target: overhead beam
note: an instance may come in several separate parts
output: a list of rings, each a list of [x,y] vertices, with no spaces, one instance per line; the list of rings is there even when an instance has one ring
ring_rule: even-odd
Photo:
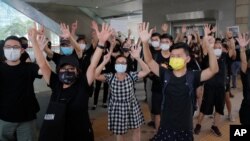
[[[19,0],[1,0],[5,3],[22,13],[33,20],[40,24],[49,29],[55,33],[59,35],[61,33],[60,31],[60,27],[58,23],[57,23],[53,20],[42,13],[27,3],[23,1]]]
[[[87,8],[83,7],[78,7],[79,9],[94,20],[99,24],[101,24],[105,22],[104,20],[97,15],[92,11]]]

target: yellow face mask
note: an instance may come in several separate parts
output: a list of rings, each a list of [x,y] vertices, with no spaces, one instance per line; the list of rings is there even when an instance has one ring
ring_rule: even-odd
[[[174,70],[178,70],[182,69],[185,65],[185,60],[183,58],[175,57],[171,57],[170,60],[169,64],[172,68]]]

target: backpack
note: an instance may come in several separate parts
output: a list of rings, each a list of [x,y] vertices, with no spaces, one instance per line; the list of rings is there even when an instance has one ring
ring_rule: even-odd
[[[186,79],[186,81],[185,86],[186,84],[189,88],[189,95],[191,98],[192,99],[193,113],[193,115],[196,109],[196,95],[195,90],[193,85],[194,79],[194,75],[193,71],[187,70]],[[162,110],[165,102],[165,100],[166,94],[164,94],[167,86],[168,85],[170,81],[171,75],[173,75],[173,72],[169,70],[165,69],[167,70],[164,73],[164,77],[163,75],[164,81],[162,92],[163,96],[162,106]]]

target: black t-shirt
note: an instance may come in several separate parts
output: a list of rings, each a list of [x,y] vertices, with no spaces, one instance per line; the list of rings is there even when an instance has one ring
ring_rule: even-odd
[[[154,60],[159,64],[159,66],[163,67],[168,68],[169,62],[169,58],[164,58],[161,52],[161,50],[157,51],[155,51],[153,55]],[[163,92],[161,91],[162,87],[161,82],[159,77],[153,74],[153,75],[150,76],[150,77],[152,80],[152,86],[151,91],[155,92],[159,94],[160,94]]]
[[[170,73],[170,80],[164,92],[163,107],[161,117],[161,127],[164,128],[180,131],[185,130],[185,131],[190,130],[192,130],[193,126],[193,109],[192,98],[189,94],[189,88],[187,84],[186,86],[186,75],[185,75],[181,77],[176,77],[173,73],[173,72],[166,69],[162,67],[160,67],[160,76],[162,85],[165,82],[164,77],[164,73]],[[194,75],[193,88],[196,89],[199,85],[200,83],[201,71],[193,71]]]
[[[215,74],[212,78],[206,81],[205,80],[205,85],[208,85],[212,87],[225,87],[226,85],[227,67],[230,59],[228,54],[226,53],[222,53],[221,57],[216,61],[218,61],[219,71],[219,72]],[[209,65],[208,57],[207,55],[204,59],[204,65],[206,69]]]
[[[187,66],[188,70],[192,70],[199,71],[201,70],[201,66],[200,62],[196,59],[195,58],[191,58],[190,62],[187,64]]]
[[[86,136],[88,136],[90,131],[92,132],[92,130],[88,112],[88,102],[89,96],[87,92],[89,91],[90,87],[88,83],[86,75],[84,75],[84,76],[80,74],[76,82],[71,86],[69,88],[63,89],[63,85],[59,80],[59,79],[58,75],[52,72],[51,74],[50,81],[50,86],[52,90],[52,92],[51,101],[55,101],[60,95],[60,102],[64,102],[68,101],[66,111],[66,123],[65,140],[83,140],[87,138]]]
[[[241,78],[243,86],[243,101],[247,102],[250,106],[250,69],[248,68],[246,72],[247,73],[243,73],[241,70]]]
[[[14,66],[10,66],[4,62],[0,63],[0,115],[0,119],[10,122],[21,122],[28,121],[32,120],[36,118],[36,114],[39,110],[39,106],[34,92],[33,81],[34,83],[35,78],[41,78],[41,77],[38,73],[39,68],[37,64],[31,63],[22,62],[18,65]]]
[[[25,51],[21,54],[20,59],[21,62],[26,62],[27,59],[30,58],[29,54]]]

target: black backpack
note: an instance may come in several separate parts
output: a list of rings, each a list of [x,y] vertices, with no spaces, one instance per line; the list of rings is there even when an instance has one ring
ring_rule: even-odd
[[[195,90],[193,85],[194,81],[194,71],[188,70],[187,71],[186,77],[186,81],[185,86],[186,84],[189,88],[189,96],[190,96],[192,100],[193,110],[193,115],[196,109],[196,95]],[[173,72],[167,69],[166,69],[164,73],[164,80],[162,92],[163,94],[162,109],[163,109],[164,104],[165,100],[165,96],[166,96],[165,92],[166,88],[170,81],[171,75],[173,75]]]

